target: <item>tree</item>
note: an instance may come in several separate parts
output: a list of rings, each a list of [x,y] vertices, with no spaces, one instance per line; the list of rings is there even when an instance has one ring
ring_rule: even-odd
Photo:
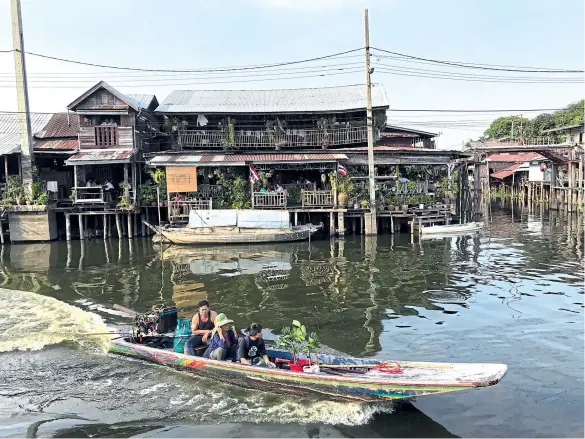
[[[530,128],[530,120],[525,118],[521,118],[518,116],[504,116],[498,118],[492,122],[489,128],[484,132],[484,136],[488,139],[498,139],[508,137],[518,138],[520,135],[520,131],[521,125],[525,134]]]
[[[533,138],[543,136],[542,131],[544,130],[551,129],[555,127],[555,118],[553,114],[549,113],[542,113],[535,117],[528,126],[528,129],[525,130],[525,138]]]
[[[578,124],[583,123],[584,119],[584,113],[585,99],[580,99],[582,100],[569,104],[564,110],[559,110],[553,113],[555,121],[555,127],[560,127],[570,125],[574,125]]]

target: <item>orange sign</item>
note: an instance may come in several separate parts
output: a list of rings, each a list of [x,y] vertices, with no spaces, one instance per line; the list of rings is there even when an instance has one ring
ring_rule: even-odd
[[[184,192],[197,192],[197,167],[166,167],[167,193]]]

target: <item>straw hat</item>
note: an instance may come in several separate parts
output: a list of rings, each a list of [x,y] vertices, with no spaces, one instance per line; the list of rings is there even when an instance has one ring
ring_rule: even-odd
[[[215,328],[219,328],[225,325],[234,323],[234,321],[230,319],[228,319],[224,313],[219,313],[214,320]]]

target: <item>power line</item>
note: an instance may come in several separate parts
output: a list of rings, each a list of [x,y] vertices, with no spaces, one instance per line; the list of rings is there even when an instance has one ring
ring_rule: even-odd
[[[451,61],[438,60],[414,56],[372,47],[372,49],[385,53],[387,53],[405,58],[429,62],[437,64],[441,64],[464,68],[484,70],[531,73],[583,73],[583,70],[557,69],[552,69],[530,68],[524,69],[496,67],[491,66],[488,64],[476,64]]]
[[[323,56],[300,60],[269,64],[244,66],[237,67],[221,68],[195,69],[155,69],[137,68],[117,66],[108,65],[79,61],[58,57],[31,52],[26,51],[25,54],[43,58],[74,64],[101,68],[105,68],[117,70],[140,71],[145,72],[177,72],[181,73],[198,72],[211,72],[252,70],[276,67],[296,64],[316,61],[356,52],[362,50],[363,48],[355,49]]]

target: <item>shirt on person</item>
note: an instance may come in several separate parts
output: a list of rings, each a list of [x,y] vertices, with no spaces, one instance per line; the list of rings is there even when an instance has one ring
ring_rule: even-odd
[[[238,361],[243,358],[251,361],[255,358],[263,358],[266,353],[265,345],[264,340],[260,338],[253,340],[247,336],[243,337],[240,337],[238,341],[237,360]]]
[[[204,354],[205,357],[209,358],[211,353],[218,348],[222,348],[227,349],[235,343],[236,343],[236,337],[233,331],[231,329],[226,333],[224,333],[224,341],[219,337],[219,333],[217,331],[212,337],[208,348]]]

